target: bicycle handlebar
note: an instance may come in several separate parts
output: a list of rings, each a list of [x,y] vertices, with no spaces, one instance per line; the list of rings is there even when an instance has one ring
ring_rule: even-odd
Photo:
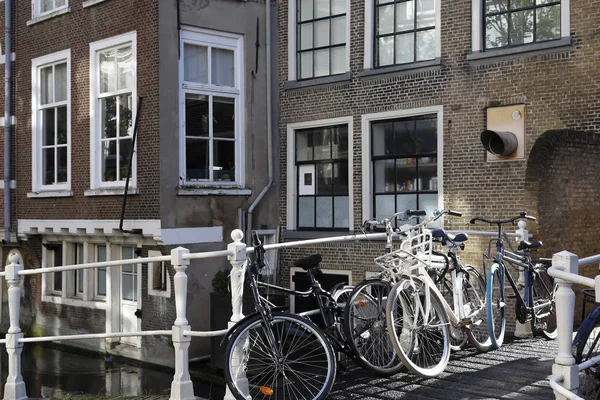
[[[395,213],[389,218],[384,219],[380,220],[375,219],[365,220],[363,223],[363,227],[380,225],[385,226],[391,223],[395,218],[402,221],[410,219],[410,217],[421,216],[425,216],[427,211],[421,210],[407,210],[407,211]]]
[[[503,220],[488,220],[482,217],[477,217],[473,218],[470,220],[470,224],[475,224],[476,221],[479,221],[491,224],[502,225],[502,224],[511,223],[519,219],[525,219],[535,221],[536,219],[535,217],[528,215],[527,215],[526,211],[522,211],[518,216],[511,218]]]
[[[433,215],[434,213],[434,216],[433,221],[434,221],[440,218],[442,215],[447,214],[451,216],[461,217],[463,215],[460,212],[448,209],[444,210],[434,210]]]

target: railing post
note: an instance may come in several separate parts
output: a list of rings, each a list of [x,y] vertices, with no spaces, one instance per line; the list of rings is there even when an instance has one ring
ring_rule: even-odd
[[[246,260],[246,244],[242,242],[243,236],[243,231],[236,229],[232,231],[231,236],[233,243],[228,244],[228,249],[234,253],[227,257],[231,264],[232,268],[230,275],[232,302],[232,314],[231,318],[227,327],[231,328],[244,317],[242,308],[243,302],[244,272],[243,266]],[[231,364],[232,368],[232,379],[236,380],[238,387],[247,387],[247,380],[245,376],[243,344],[241,340],[239,346],[234,351]],[[227,386],[224,400],[236,400]]]
[[[558,353],[555,359],[552,370],[552,375],[562,375],[564,378],[560,385],[576,394],[579,384],[578,375],[579,371],[572,353],[573,328],[574,320],[575,294],[572,288],[572,283],[563,279],[555,278],[558,287],[555,300],[557,317],[558,337]],[[553,268],[575,274],[578,274],[578,258],[576,255],[566,251],[562,251],[553,255],[552,264]],[[556,394],[556,399],[566,399],[563,395]]]
[[[171,251],[171,262],[176,272],[174,278],[174,287],[176,307],[176,319],[172,328],[172,338],[175,354],[175,373],[171,388],[170,400],[190,400],[195,399],[192,383],[189,372],[189,348],[191,340],[191,336],[185,336],[183,332],[190,329],[188,321],[186,317],[187,297],[187,287],[188,279],[185,272],[190,262],[189,259],[184,259],[184,255],[189,254],[189,250],[183,247],[179,247]]]
[[[517,319],[515,326],[515,331],[514,333],[516,337],[523,338],[532,337],[533,333],[531,329],[531,324],[522,324]],[[516,239],[517,243],[520,243],[522,241],[527,241],[529,237],[529,233],[526,229],[526,222],[522,220],[517,223],[519,228],[516,232],[517,235],[519,235]],[[517,284],[519,289],[523,289],[525,284],[525,277],[524,270],[520,270]]]
[[[9,400],[27,400],[26,387],[21,372],[21,356],[23,345],[19,340],[23,338],[23,334],[19,326],[21,290],[19,286],[21,279],[18,273],[24,269],[20,263],[20,256],[16,253],[10,253],[9,258],[10,264],[6,266],[6,279],[8,287],[8,301],[10,326],[6,338],[6,347],[8,355],[8,375],[4,390],[4,399]]]

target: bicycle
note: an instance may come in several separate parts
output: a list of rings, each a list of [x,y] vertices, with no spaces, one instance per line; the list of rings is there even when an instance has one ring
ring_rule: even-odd
[[[469,266],[463,266],[455,252],[455,248],[461,248],[469,237],[465,234],[450,235],[441,229],[430,231],[426,226],[444,215],[461,216],[458,212],[450,210],[436,211],[431,219],[415,226],[416,234],[410,236],[399,252],[406,256],[406,265],[403,274],[392,288],[387,302],[386,315],[390,325],[389,334],[392,343],[402,363],[412,372],[425,377],[434,377],[443,372],[448,363],[451,349],[452,332],[463,330],[471,343],[480,351],[488,351],[491,347],[490,339],[472,331],[480,325],[485,313],[485,284],[475,269]],[[441,277],[449,271],[451,276],[454,309],[447,301],[438,288]],[[448,247],[448,255],[433,252],[433,237],[437,238],[443,246]]]
[[[259,271],[265,266],[264,257],[264,249],[256,233],[252,233],[256,260],[244,264],[253,294],[256,312],[247,316],[233,326],[225,337],[228,341],[225,353],[224,371],[227,384],[236,399],[241,400],[260,398],[281,399],[311,399],[320,400],[326,398],[332,387],[337,369],[337,363],[332,343],[316,324],[305,318],[289,312],[281,311],[260,294],[259,285],[275,286],[258,282]],[[320,256],[310,256],[296,263],[309,271],[320,261]]]
[[[503,220],[488,220],[481,217],[477,217],[470,220],[471,225],[478,221],[498,226],[498,234],[496,238],[490,240],[487,254],[483,254],[482,264],[485,272],[485,261],[492,258],[493,262],[487,273],[487,286],[486,299],[489,333],[494,348],[500,347],[504,341],[506,319],[505,278],[509,283],[516,299],[515,310],[517,320],[523,324],[530,322],[533,334],[540,332],[547,339],[555,339],[558,334],[556,322],[555,297],[557,286],[547,271],[551,264],[551,259],[540,259],[534,262],[531,257],[531,251],[542,247],[542,242],[538,241],[531,242],[525,241],[520,241],[515,252],[506,234],[503,230],[502,225],[524,219],[535,221],[535,217],[529,215],[525,212],[521,212],[518,216]],[[506,266],[506,261],[511,267],[524,272],[524,295],[520,293],[514,279]],[[496,254],[491,256],[491,244],[494,240],[496,244]],[[504,246],[508,241],[509,249]]]
[[[600,348],[599,344],[600,338],[600,305],[598,305],[583,319],[581,324],[573,341],[573,355],[575,359],[575,363],[579,364],[600,355]],[[596,364],[585,370],[588,374],[590,373],[596,376],[600,376],[600,364]],[[585,293],[588,289],[584,289],[581,293]],[[590,294],[594,295],[593,290],[591,289],[592,293]],[[584,297],[584,302],[586,301]]]

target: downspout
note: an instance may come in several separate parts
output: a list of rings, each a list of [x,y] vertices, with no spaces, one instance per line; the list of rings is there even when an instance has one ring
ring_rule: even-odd
[[[5,98],[4,137],[4,243],[10,243],[11,239],[11,210],[10,206],[11,192],[11,173],[10,169],[11,163],[11,137],[12,93],[12,24],[12,0],[5,0]]]
[[[265,0],[266,14],[266,39],[265,43],[266,47],[266,71],[267,101],[267,146],[268,168],[268,181],[266,185],[260,193],[254,200],[248,209],[246,241],[251,240],[252,224],[252,215],[254,210],[268,191],[274,185],[273,174],[272,138],[272,112],[271,108],[272,98],[271,89],[272,91],[271,78],[271,0]]]

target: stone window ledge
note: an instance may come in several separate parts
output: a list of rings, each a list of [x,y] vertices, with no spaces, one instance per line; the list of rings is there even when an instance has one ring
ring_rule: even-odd
[[[123,196],[125,193],[125,187],[115,187],[113,188],[105,188],[89,189],[85,191],[84,196]],[[139,188],[129,187],[127,191],[127,196],[134,195],[139,195]]]
[[[107,0],[85,0],[83,3],[83,8],[90,7],[92,6],[106,1]]]
[[[253,190],[240,187],[232,187],[204,186],[184,185],[176,188],[177,195],[184,196],[204,196],[208,195],[225,196],[251,196]]]
[[[298,89],[316,86],[347,82],[351,82],[351,74],[352,73],[348,72],[343,74],[310,79],[299,81],[288,81],[284,83],[283,89],[286,90]]]
[[[31,192],[27,193],[27,198],[44,198],[65,197],[73,197],[73,192],[69,190],[52,190],[50,191]]]
[[[383,75],[399,75],[410,74],[428,71],[434,69],[440,69],[442,64],[442,58],[437,58],[433,60],[423,61],[393,66],[371,69],[367,69],[359,72],[358,76],[362,78],[379,77]]]
[[[534,43],[513,47],[474,52],[467,54],[466,58],[469,63],[474,65],[506,60],[510,59],[528,57],[538,55],[549,54],[569,50],[571,43],[571,37],[565,37],[558,40],[538,43]]]
[[[61,9],[44,15],[35,17],[28,21],[27,21],[26,25],[29,26],[48,20],[59,16],[71,12],[71,8],[70,7],[66,7],[66,8]]]
[[[353,235],[355,232],[347,230],[331,231],[321,231],[299,230],[284,230],[281,234],[283,239],[293,239],[298,240],[311,239],[326,238],[340,236]]]

